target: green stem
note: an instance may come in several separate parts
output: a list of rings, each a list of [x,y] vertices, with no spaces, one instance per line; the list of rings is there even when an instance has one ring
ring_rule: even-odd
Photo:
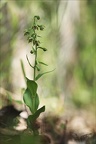
[[[34,75],[33,79],[35,82],[36,72],[36,53],[35,54],[35,58],[34,62],[35,60],[34,65]],[[35,16],[34,18],[34,26],[35,24]],[[34,33],[35,35],[35,29],[33,29]],[[35,50],[36,51],[36,47]]]
[[[34,82],[35,80],[36,75],[36,71],[37,59],[37,47],[35,43],[35,57],[34,70]],[[36,22],[35,21],[35,16],[34,19],[34,26]],[[35,29],[34,30],[34,34],[36,34]],[[36,37],[35,40],[36,42]]]
[[[34,71],[34,82],[35,80],[36,75],[36,71],[37,59],[37,46],[36,49],[35,58]]]

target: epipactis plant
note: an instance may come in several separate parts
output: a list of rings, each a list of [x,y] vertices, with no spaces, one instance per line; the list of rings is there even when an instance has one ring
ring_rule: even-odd
[[[32,26],[29,28],[25,30],[24,35],[27,36],[27,39],[29,43],[32,43],[32,46],[30,52],[31,55],[34,55],[34,65],[31,64],[29,60],[28,56],[26,56],[28,63],[33,70],[34,74],[33,76],[33,80],[31,80],[27,78],[25,73],[24,68],[22,61],[21,60],[21,64],[23,72],[27,87],[23,95],[23,99],[26,106],[28,106],[31,112],[31,115],[28,116],[27,122],[28,128],[32,130],[33,134],[38,134],[38,128],[36,128],[36,121],[40,114],[45,111],[45,106],[42,107],[38,109],[39,105],[39,97],[37,93],[37,91],[38,85],[36,81],[42,76],[47,73],[52,72],[50,71],[42,73],[40,73],[40,65],[44,65],[46,66],[48,65],[43,62],[40,62],[38,59],[38,50],[40,49],[44,51],[44,52],[48,50],[47,49],[42,47],[41,46],[40,40],[39,40],[41,36],[37,35],[38,31],[42,31],[44,30],[44,26],[39,24],[38,25],[40,18],[39,16],[34,16]]]

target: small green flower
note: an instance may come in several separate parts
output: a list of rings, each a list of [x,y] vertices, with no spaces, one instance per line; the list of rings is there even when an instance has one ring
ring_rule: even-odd
[[[38,16],[33,17],[38,19],[36,20],[40,20],[40,17]]]
[[[33,38],[31,36],[28,40],[29,43],[33,41]]]

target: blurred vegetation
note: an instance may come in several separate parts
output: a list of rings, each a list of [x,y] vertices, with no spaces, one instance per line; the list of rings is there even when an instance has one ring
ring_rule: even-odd
[[[10,86],[10,64],[12,60],[12,33],[13,35],[12,30],[12,26],[10,22],[10,14],[8,13],[7,4],[6,2],[2,2],[0,5],[0,86],[3,85],[1,86],[5,86],[5,88],[9,88]]]
[[[96,12],[95,8],[96,4],[96,1],[93,0],[91,1],[88,0],[88,1],[82,3],[81,8],[81,20],[79,26],[77,27],[78,49],[78,57],[77,62],[74,69],[73,73],[75,80],[76,78],[77,84],[75,88],[75,90],[73,93],[73,100],[78,107],[84,107],[88,106],[93,103],[94,107],[96,104],[96,69],[95,64],[96,66]],[[84,9],[83,7],[84,4]],[[84,14],[85,12],[85,16]]]
[[[31,20],[34,15],[40,15],[41,18],[45,26],[46,26],[45,31],[42,36],[44,38],[42,41],[42,45],[46,46],[47,50],[48,48],[48,53],[44,55],[40,52],[40,57],[41,61],[45,60],[46,58],[46,63],[51,66],[52,69],[57,68],[58,53],[60,48],[60,39],[59,22],[58,9],[60,4],[59,0],[46,1],[48,0],[43,1],[35,0],[37,1],[31,0],[33,1],[21,0],[5,0],[1,0],[0,9],[0,64],[0,86],[4,87],[5,89],[12,90],[11,83],[12,82],[11,75],[10,70],[11,72],[11,66],[12,60],[14,56],[13,53],[16,49],[15,45],[20,34],[23,38],[23,32],[26,26],[30,24]],[[94,107],[96,103],[96,87],[95,89],[96,81],[96,70],[95,66],[96,58],[96,23],[96,11],[95,9],[96,5],[96,1],[94,0],[86,0],[84,1],[80,1],[80,22],[76,28],[77,44],[78,46],[76,50],[77,50],[77,57],[75,67],[71,66],[69,74],[70,73],[72,73],[73,78],[75,82],[74,85],[75,88],[71,90],[69,89],[70,92],[72,96],[71,98],[71,102],[72,102],[79,108],[88,106],[94,103]],[[57,76],[57,71],[53,72],[55,73],[50,74],[50,76],[43,77],[41,81],[39,81],[41,85],[42,89],[43,92],[45,96],[55,96],[59,97],[60,93],[58,83],[58,79],[61,74]],[[42,70],[46,71],[45,66]],[[66,1],[66,5],[67,7],[67,3]],[[24,37],[23,40],[25,41]],[[63,77],[62,80],[64,80]],[[23,12],[23,17],[22,15]],[[22,21],[23,18],[23,23]]]

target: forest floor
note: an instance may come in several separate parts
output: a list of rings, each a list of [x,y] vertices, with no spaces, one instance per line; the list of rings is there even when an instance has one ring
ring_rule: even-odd
[[[49,138],[50,136],[51,142],[53,144],[96,144],[96,113],[95,106],[93,105],[89,107],[83,108],[77,108],[72,104],[66,102],[66,104],[63,103],[62,100],[55,98],[50,98],[45,101],[45,99],[44,97],[41,101],[41,105],[44,104],[46,105],[46,112],[39,117],[38,121],[40,124],[40,128],[39,130],[41,134],[47,134]],[[6,134],[10,142],[10,136],[16,135],[25,131],[26,131],[27,126],[26,123],[26,119],[27,115],[25,111],[25,114],[22,116],[21,114],[19,115],[17,110],[9,113],[8,111],[4,114],[2,116],[2,112],[0,109],[0,139],[5,139]],[[19,122],[17,126],[13,126],[13,129],[6,126],[2,128],[1,121],[2,123],[2,117],[4,117],[3,122],[4,123],[6,123],[9,116],[10,118],[13,114],[13,112],[15,112],[18,114],[18,118]],[[15,102],[14,104],[15,108],[18,109],[18,105],[16,106]],[[7,144],[5,143],[1,143],[1,141],[0,140],[0,144]],[[53,103],[52,104],[52,105],[49,104]]]

